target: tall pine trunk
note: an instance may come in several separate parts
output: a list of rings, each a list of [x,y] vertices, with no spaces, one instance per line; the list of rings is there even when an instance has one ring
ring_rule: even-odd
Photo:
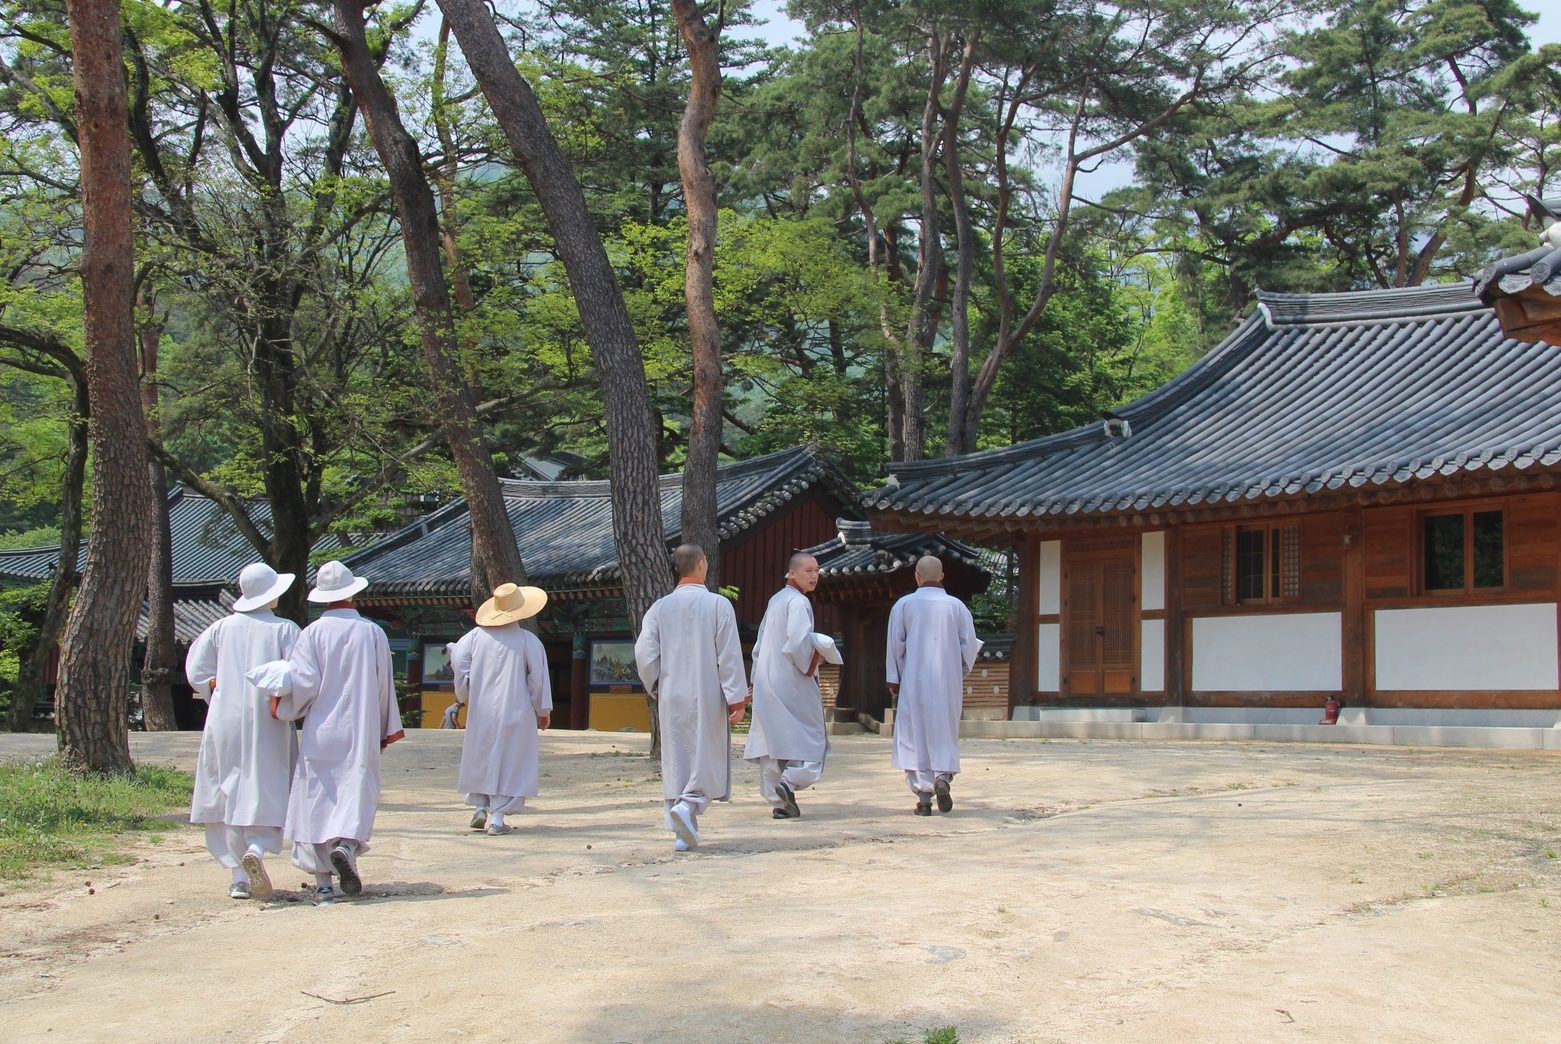
[[[45,693],[48,668],[60,641],[71,599],[80,578],[78,563],[82,533],[82,511],[88,450],[90,405],[85,381],[71,376],[74,406],[69,425],[67,451],[62,482],[60,516],[60,550],[39,628],[21,662],[10,724],[13,731],[30,731],[33,708],[41,702]]]
[[[174,627],[171,537],[168,504],[168,480],[162,462],[149,458],[147,471],[152,500],[153,534],[146,589],[147,627],[141,677],[141,702],[146,731],[174,731],[178,729],[171,689],[179,668]],[[143,297],[142,304],[148,312],[138,329],[142,377],[141,404],[148,437],[155,442],[161,442],[156,379],[161,328],[152,312],[154,306]]]
[[[721,24],[708,25],[694,0],[673,0],[673,7],[693,72],[688,97],[678,136],[677,155],[688,223],[685,269],[685,298],[692,353],[692,388],[691,425],[682,487],[681,538],[704,549],[708,562],[707,584],[713,591],[719,589],[720,561],[716,495],[716,472],[722,432],[723,376],[719,327],[713,302],[713,263],[718,227],[715,181],[705,151],[705,141],[717,107],[721,82],[718,44]]]
[[[343,66],[390,182],[400,220],[408,272],[438,416],[467,500],[473,540],[471,586],[474,602],[485,600],[499,583],[525,581],[524,568],[489,451],[483,438],[472,391],[459,362],[454,319],[442,261],[438,212],[419,151],[401,121],[395,101],[382,79],[368,47],[361,0],[334,0],[335,41]]]
[[[138,609],[144,592],[151,537],[151,510],[144,429],[138,395],[133,306],[134,245],[127,101],[117,0],[67,0],[77,121],[84,230],[80,266],[84,297],[85,362],[91,411],[90,432],[94,483],[88,556],[81,588],[66,626],[56,701],[57,739],[63,763],[77,773],[120,774],[134,771],[128,745],[127,712],[131,657]]]
[[[614,537],[631,629],[637,635],[644,614],[655,600],[671,588],[672,578],[658,491],[658,428],[633,327],[615,274],[573,168],[551,132],[533,91],[517,69],[483,0],[437,0],[516,159],[538,199],[568,278],[597,369],[609,442]],[[659,727],[653,707],[651,717],[653,758],[659,751]]]

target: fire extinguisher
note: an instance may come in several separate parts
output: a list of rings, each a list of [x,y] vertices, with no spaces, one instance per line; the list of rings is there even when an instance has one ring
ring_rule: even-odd
[[[1324,709],[1324,715],[1319,724],[1324,725],[1335,725],[1342,705],[1339,699],[1335,697],[1331,697],[1325,702]]]

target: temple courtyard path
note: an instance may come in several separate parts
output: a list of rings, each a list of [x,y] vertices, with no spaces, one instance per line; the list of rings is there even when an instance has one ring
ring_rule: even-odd
[[[879,736],[836,737],[823,783],[800,796],[804,819],[775,823],[755,792],[753,768],[734,758],[734,802],[712,806],[698,853],[673,854],[641,735],[553,732],[543,736],[543,793],[505,838],[472,834],[453,788],[461,734],[423,730],[386,752],[385,789],[372,850],[361,859],[365,896],[316,909],[298,889],[305,877],[280,858],[269,861],[279,902],[235,902],[192,827],[136,847],[134,864],[55,874],[0,894],[0,1039],[7,1041],[800,1041],[885,1042],[953,1024],[963,1042],[1547,1041],[1561,1033],[1561,756],[1539,752],[1095,742],[965,740],[954,814],[919,819]],[[135,735],[139,761],[193,767],[196,734]],[[0,757],[50,751],[52,736],[0,737]]]

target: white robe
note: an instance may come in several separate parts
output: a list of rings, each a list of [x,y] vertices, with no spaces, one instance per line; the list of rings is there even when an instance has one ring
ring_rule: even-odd
[[[472,796],[534,797],[538,792],[538,718],[553,709],[545,649],[539,637],[514,622],[500,627],[477,627],[450,647],[456,697],[469,705],[457,789]]]
[[[893,732],[893,766],[910,772],[959,772],[958,735],[962,708],[963,678],[972,668],[983,643],[977,638],[969,608],[937,586],[927,585],[897,601],[890,614],[886,660],[886,682],[899,685]]]
[[[646,612],[635,647],[636,666],[647,691],[655,695],[661,734],[661,756],[664,797],[670,801],[687,799],[726,800],[730,792],[730,708],[746,700],[746,682],[735,614],[730,600],[697,584],[683,584],[659,600]]]
[[[752,653],[753,709],[750,733],[744,749],[744,759],[756,761],[764,757],[822,764],[828,749],[822,701],[816,676],[805,675],[814,657],[814,616],[811,604],[802,592],[789,584],[772,596],[760,625]]]
[[[287,658],[301,632],[296,624],[263,608],[246,613],[235,613],[211,625],[192,643],[185,662],[186,676],[197,697],[208,700],[208,712],[200,744],[190,814],[190,823],[282,828],[285,818],[296,750],[295,730],[287,723],[271,718],[268,700],[245,677],[245,672],[264,662]],[[214,692],[208,686],[213,679],[217,682]]]
[[[370,838],[381,787],[380,760],[382,745],[403,736],[393,683],[389,643],[382,629],[352,609],[329,609],[302,631],[290,657],[292,694],[278,698],[276,716],[283,720],[302,719],[299,752],[283,834],[293,843],[296,862],[299,845],[316,845],[347,838],[365,844]]]

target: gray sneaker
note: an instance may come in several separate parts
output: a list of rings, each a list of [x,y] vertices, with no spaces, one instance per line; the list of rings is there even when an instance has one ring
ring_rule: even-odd
[[[265,900],[273,895],[273,887],[264,865],[263,858],[251,849],[242,857],[241,864],[249,879],[249,890],[256,899]]]
[[[788,783],[783,780],[777,782],[776,790],[787,818],[801,818],[800,809],[795,798],[795,793]]]
[[[480,831],[484,829],[487,823],[488,815],[488,810],[485,808],[478,808],[474,812],[470,820],[469,825],[470,829]]]
[[[356,896],[361,894],[362,888],[361,878],[353,865],[351,855],[346,846],[338,845],[330,849],[330,860],[339,880],[342,893],[347,896]]]
[[[230,898],[244,900],[251,899],[251,890],[249,882],[237,881],[232,883],[229,893]]]

